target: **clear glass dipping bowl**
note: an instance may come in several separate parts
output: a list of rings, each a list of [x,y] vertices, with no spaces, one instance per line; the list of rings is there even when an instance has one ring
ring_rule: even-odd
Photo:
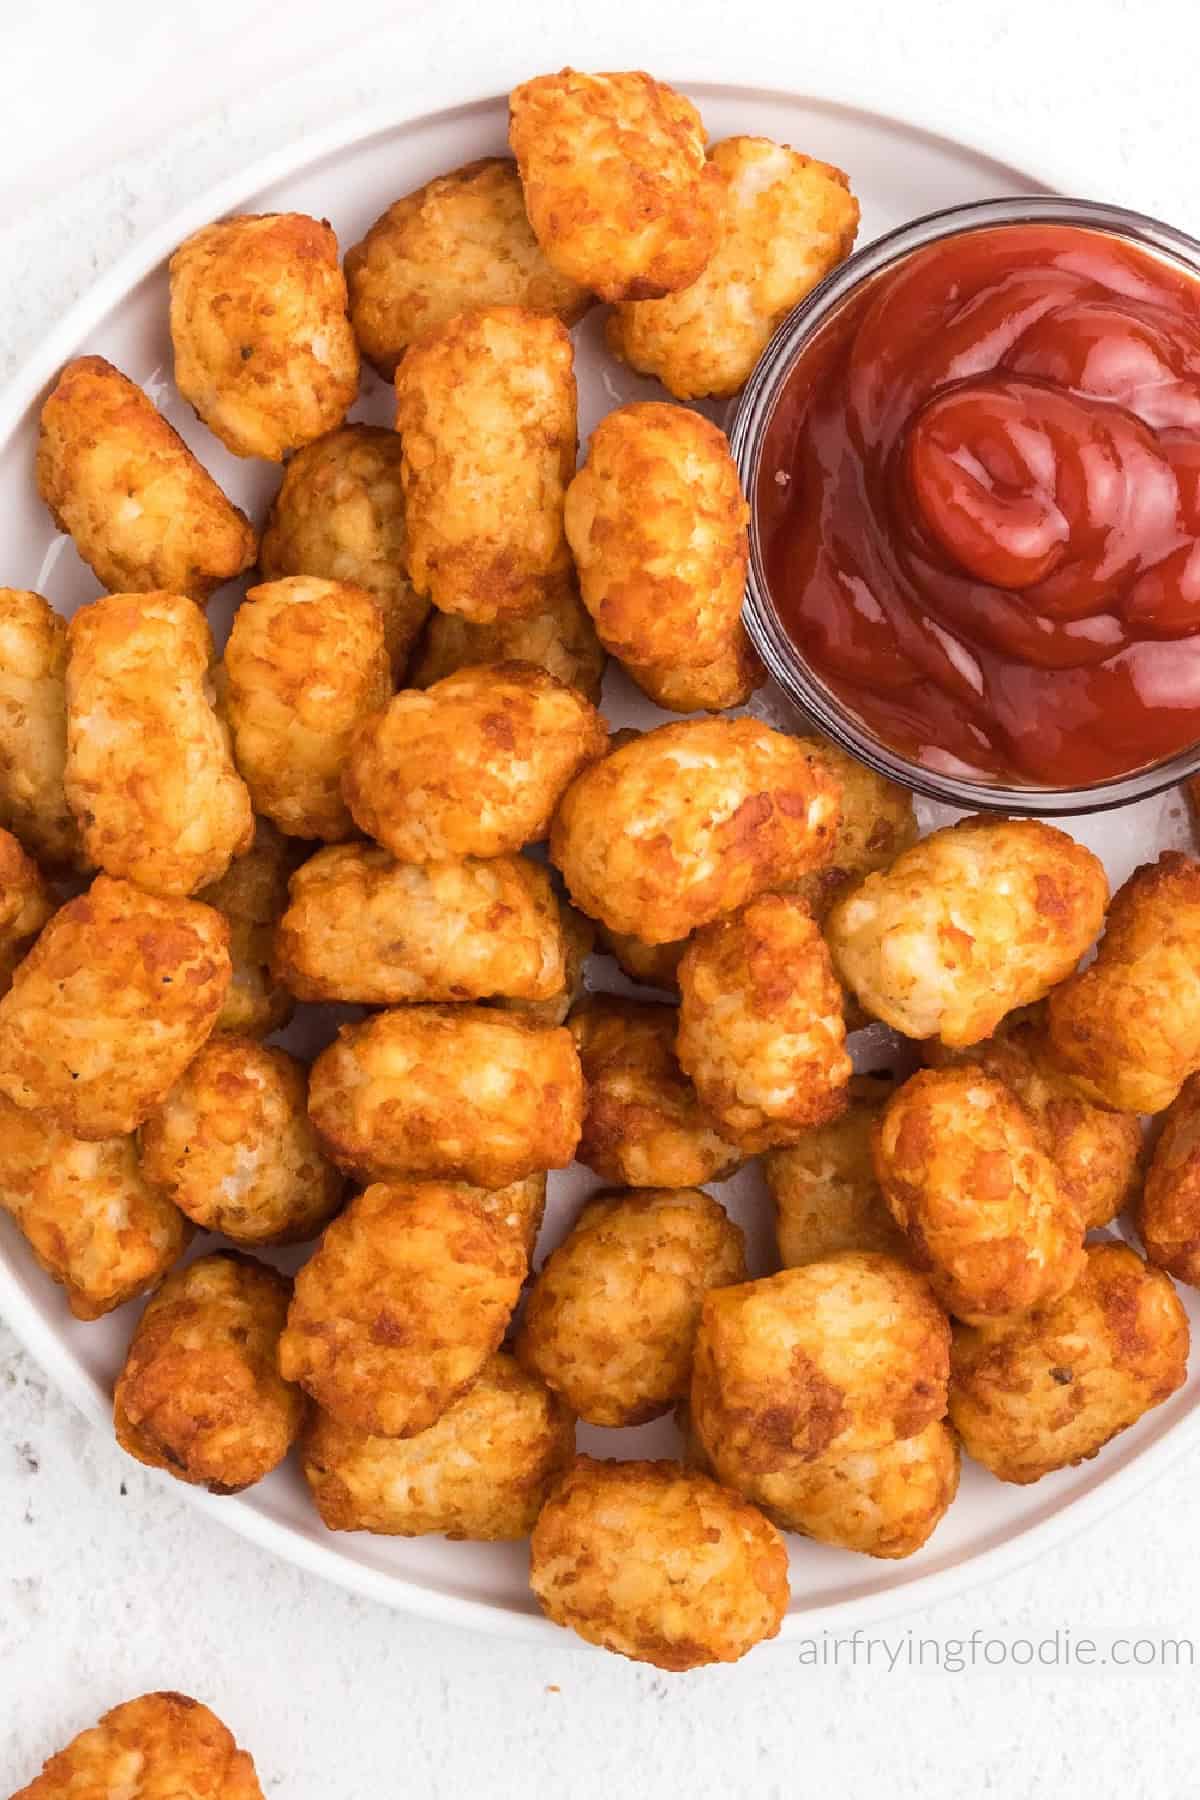
[[[760,459],[771,416],[798,355],[861,287],[932,243],[981,229],[1020,224],[1061,224],[1087,228],[1132,243],[1200,279],[1200,242],[1180,230],[1133,211],[1091,201],[1048,195],[987,200],[926,215],[865,245],[831,273],[782,323],[762,356],[737,405],[728,435],[743,488],[751,506],[749,571],[744,618],[750,637],[770,674],[794,704],[836,743],[875,771],[923,795],[955,807],[1036,816],[1081,814],[1123,806],[1161,791],[1200,770],[1200,741],[1160,761],[1084,787],[1013,785],[933,771],[886,744],[817,675],[788,634],[774,606],[764,567],[755,511]]]

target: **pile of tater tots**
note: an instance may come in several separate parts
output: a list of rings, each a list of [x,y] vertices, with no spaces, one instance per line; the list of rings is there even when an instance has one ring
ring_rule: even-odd
[[[1172,1281],[1200,1285],[1200,862],[1170,851],[1110,895],[1102,864],[1061,829],[1029,820],[972,816],[919,840],[910,796],[816,736],[780,732],[745,710],[765,676],[741,624],[749,513],[724,433],[685,402],[737,394],[778,322],[853,246],[859,208],[841,171],[760,137],[707,144],[695,106],[648,75],[561,72],[511,94],[511,147],[399,198],[343,257],[330,224],[297,214],[229,217],[194,233],[170,259],[175,385],[227,451],[281,465],[266,519],[247,520],[136,383],[94,354],[63,368],[41,411],[37,490],[104,591],[66,620],[35,592],[0,591],[0,1202],[79,1320],[141,1301],[113,1398],[116,1438],[139,1461],[224,1495],[258,1482],[292,1452],[329,1530],[531,1541],[530,1585],[548,1618],[609,1649],[674,1671],[736,1658],[777,1632],[789,1601],[788,1533],[879,1558],[906,1558],[927,1542],[956,1496],[961,1451],[1001,1481],[1027,1483],[1091,1456],[1184,1382],[1189,1324]],[[608,352],[662,385],[663,399],[617,406],[578,454],[572,325],[604,301]],[[712,1189],[756,1157],[778,1258],[751,1276],[742,1233]],[[575,1454],[575,1423],[622,1428],[672,1415],[674,1460],[602,1460]],[[596,1186],[549,1256],[536,1255],[550,1172],[580,1162]],[[611,736],[598,706],[607,658],[673,719]],[[362,358],[395,387],[395,430],[353,422]],[[311,1067],[272,1040],[299,1010],[337,1006]],[[873,1020],[892,1028],[887,1069],[855,1073],[847,1036]],[[205,602],[254,570],[218,661]],[[299,1244],[306,1259],[289,1278],[262,1252]]]

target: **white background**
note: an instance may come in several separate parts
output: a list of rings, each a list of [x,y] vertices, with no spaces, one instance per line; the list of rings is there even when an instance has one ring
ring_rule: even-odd
[[[1023,1573],[880,1630],[902,1657],[894,1674],[880,1668],[809,1669],[796,1646],[759,1652],[738,1668],[670,1677],[561,1645],[537,1649],[420,1624],[311,1581],[199,1516],[86,1426],[0,1328],[0,1793],[30,1779],[44,1756],[122,1697],[171,1686],[210,1702],[255,1754],[265,1791],[292,1800],[369,1800],[463,1794],[850,1796],[1173,1796],[1195,1793],[1198,1671],[930,1673],[904,1668],[906,1636],[1195,1636],[1200,1660],[1200,1557],[1196,1557],[1198,1456],[1180,1461],[1148,1494]],[[1198,231],[1196,93],[1200,16],[1194,0],[839,0],[835,6],[666,0],[601,6],[504,2],[266,6],[254,0],[60,0],[9,23],[0,4],[0,91],[6,127],[0,199],[0,377],[129,243],[205,185],[298,134],[382,99],[419,109],[424,80],[460,71],[464,96],[505,88],[515,79],[569,61],[585,67],[646,66],[670,78],[750,81],[874,104],[1055,172],[1079,192],[1136,205]]]

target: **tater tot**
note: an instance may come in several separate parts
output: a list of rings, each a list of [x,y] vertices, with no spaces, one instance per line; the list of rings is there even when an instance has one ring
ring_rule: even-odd
[[[407,1438],[428,1430],[470,1386],[500,1343],[518,1297],[527,1264],[521,1242],[460,1189],[436,1182],[370,1185],[325,1232],[313,1257],[301,1268],[278,1355],[284,1377],[297,1382],[343,1426],[378,1436]]]
[[[201,1228],[222,1233],[240,1246],[297,1243],[315,1237],[340,1206],[345,1180],[323,1157],[306,1109],[307,1079],[305,1067],[284,1050],[228,1033],[212,1037],[139,1132],[142,1173]]]
[[[331,1530],[360,1530],[405,1538],[439,1532],[452,1539],[513,1540],[529,1536],[552,1482],[571,1460],[574,1452],[574,1419],[563,1402],[508,1355],[498,1352],[487,1360],[472,1386],[427,1429],[409,1438],[371,1436],[343,1425],[319,1411],[302,1446],[302,1470],[324,1524]]]
[[[1085,1097],[1120,1111],[1155,1114],[1171,1105],[1188,1075],[1200,1067],[1200,984],[1196,974],[1200,952],[1200,862],[1175,851],[1137,869],[1114,897],[1095,962],[1058,988],[1047,1005],[1047,1031],[1051,1055]]]
[[[613,957],[619,967],[631,980],[668,993],[677,993],[679,964],[690,940],[686,938],[660,944],[650,944],[633,934],[609,931],[606,927],[600,927],[600,934],[603,945]]]
[[[918,832],[912,792],[878,774],[823,738],[815,736],[808,740],[815,756],[841,784],[841,816],[828,864],[803,878],[790,889],[806,900],[819,924],[823,924],[838,897],[869,873],[886,869],[917,840]]]
[[[647,943],[666,943],[688,936],[695,928],[734,911],[761,891],[785,889],[828,859],[839,815],[839,784],[803,742],[745,717],[685,720],[658,727],[625,744],[576,778],[564,794],[554,819],[549,850],[578,907],[613,931],[635,935]]]
[[[254,836],[250,794],[234,766],[228,729],[213,705],[213,639],[202,613],[185,595],[109,595],[79,609],[68,628],[66,796],[79,824],[87,855],[107,874],[130,879],[153,894],[185,895],[222,877],[234,857],[248,849]]]
[[[746,1153],[723,1137],[704,1111],[692,1085],[678,1065],[674,1051],[679,1016],[673,1007],[603,995],[587,999],[569,1020],[583,1071],[585,1095],[582,1134],[576,1153],[578,1160],[604,1179],[627,1187],[686,1188],[728,1177],[743,1163]]]
[[[55,909],[50,892],[36,864],[10,832],[0,828],[0,997],[9,989],[14,971]]]
[[[293,994],[307,1001],[344,1001],[368,1004],[472,1000],[496,994],[541,1001],[561,991],[566,978],[566,951],[560,909],[546,869],[518,855],[417,864],[396,862],[387,851],[361,843],[328,847],[300,867],[291,879],[289,904],[276,936],[275,969]]]
[[[528,1262],[532,1257],[544,1217],[547,1189],[547,1176],[543,1171],[498,1189],[488,1190],[466,1184],[447,1184],[457,1187],[465,1199],[478,1208],[497,1226],[521,1246]]]
[[[553,1489],[532,1532],[530,1583],[547,1617],[595,1645],[672,1672],[739,1659],[756,1644],[777,1635],[789,1600],[788,1559],[782,1537],[757,1509],[705,1476],[673,1462],[601,1462],[582,1455]]]
[[[606,655],[598,640],[593,622],[578,596],[573,575],[549,582],[538,611],[526,616],[482,624],[435,610],[431,615],[407,676],[409,687],[426,688],[465,667],[512,661],[531,663],[582,694],[594,705],[599,705]]]
[[[569,556],[563,526],[563,500],[576,463],[576,389],[571,338],[559,319],[515,307],[490,307],[459,314],[428,332],[409,349],[396,376],[397,427],[402,441],[401,473],[406,501],[408,574],[417,593],[429,596],[437,608],[482,623],[539,612],[548,584],[569,573]]]
[[[275,930],[287,902],[289,871],[294,865],[297,846],[266,819],[255,819],[251,848],[233,860],[223,878],[198,892],[196,898],[219,910],[229,923],[233,977],[215,1029],[262,1037],[288,1024],[294,1010],[292,996],[271,974],[270,963]]]
[[[1071,1190],[1087,1229],[1107,1226],[1131,1202],[1140,1184],[1144,1146],[1142,1129],[1136,1114],[1115,1112],[1081,1098],[1070,1077],[1054,1066],[1045,1043],[1044,1020],[1036,1016],[1005,1024],[1001,1032],[963,1052],[949,1052],[935,1040],[923,1048],[926,1061],[939,1068],[965,1059],[1008,1086],[1041,1126],[1063,1185]]]
[[[506,305],[556,315],[569,327],[578,321],[594,301],[585,287],[554,269],[543,254],[527,218],[522,187],[514,160],[487,156],[438,177],[393,203],[372,225],[362,241],[347,251],[345,261],[352,323],[362,352],[385,378],[391,379],[409,343],[464,310]]]
[[[1079,1198],[1061,1179],[1047,1134],[1010,1088],[973,1064],[916,1073],[889,1101],[874,1130],[875,1169],[888,1206],[906,1236],[911,1257],[926,1273],[944,1305],[958,1318],[972,1322],[1022,1313],[1056,1299],[1073,1285],[1083,1266],[1084,1219]]]
[[[584,463],[571,482],[565,504],[565,527],[579,576],[581,595],[606,649],[627,664],[679,670],[705,667],[732,649],[739,626],[748,561],[747,508],[725,434],[696,412],[663,403],[635,402],[608,413],[593,432]]]
[[[176,250],[170,261],[170,319],[176,386],[206,425],[234,454],[281,461],[286,452],[308,443],[340,424],[358,393],[359,352],[348,317],[348,297],[335,235],[328,223],[297,213],[234,216],[200,229]]]
[[[405,571],[405,512],[400,470],[402,451],[396,432],[355,422],[328,433],[297,451],[288,461],[264,527],[257,565],[264,583],[294,576],[316,577],[365,589],[375,600],[382,615],[391,672],[398,680],[430,610],[428,601],[415,593]]]
[[[178,592],[203,603],[215,589],[245,571],[255,561],[256,535],[245,515],[231,503],[141,388],[102,358],[88,355],[67,364],[42,408],[36,463],[37,487],[59,530],[69,533],[81,558],[109,592]]]
[[[0,588],[0,826],[11,831],[38,861],[51,868],[84,866],[85,860],[77,826],[65,799],[64,778],[67,748],[65,677],[67,657],[67,623],[41,595],[25,590]]]
[[[74,1138],[46,1115],[23,1111],[0,1097],[0,1207],[11,1216],[43,1270],[64,1289],[70,1310],[79,1319],[94,1320],[154,1285],[179,1258],[191,1237],[191,1227],[173,1203],[143,1179],[132,1135],[91,1142]]]
[[[705,1296],[695,1346],[689,1413],[699,1441],[718,1478],[740,1488],[747,1479],[914,1436],[945,1414],[950,1340],[950,1325],[925,1278],[900,1260],[879,1253],[846,1252],[763,1279],[712,1291]]]
[[[958,1439],[948,1425],[939,1419],[918,1433],[889,1445],[855,1451],[837,1459],[822,1459],[797,1471],[763,1477],[758,1503],[781,1529],[800,1533],[816,1541],[883,1559],[904,1559],[923,1547],[952,1504],[959,1485],[960,1459]]]
[[[563,1028],[541,1028],[517,1016],[478,1006],[413,1006],[378,1013],[360,1024],[343,1027],[338,1039],[318,1057],[311,1071],[309,1107],[328,1154],[341,1168],[364,1179],[427,1178],[464,1181],[491,1190],[570,1162],[580,1135],[582,1078],[571,1033]]]
[[[117,1800],[201,1800],[264,1800],[250,1754],[238,1748],[230,1732],[207,1707],[179,1693],[152,1693],[114,1707],[95,1726],[79,1733],[64,1749],[49,1759],[40,1775],[12,1796],[12,1800]]]
[[[530,1022],[543,1026],[558,1026],[564,1023],[586,989],[586,966],[595,944],[595,928],[592,921],[560,899],[557,903],[563,952],[563,983],[551,994],[542,999],[507,996],[497,996],[489,1003],[502,1010],[513,1011]]]
[[[705,132],[699,113],[689,100],[642,71],[587,75],[570,68],[520,84],[510,95],[510,143],[518,163],[529,221],[548,261],[559,272],[610,302],[659,296],[686,287],[698,278],[717,246],[720,230],[721,180],[705,160]]]
[[[113,1395],[116,1438],[124,1450],[139,1461],[216,1494],[233,1494],[260,1480],[282,1461],[304,1422],[304,1395],[277,1372],[277,1351],[289,1304],[291,1283],[278,1272],[238,1252],[216,1252],[170,1274],[147,1304],[134,1334]]]
[[[1135,1211],[1135,1222],[1150,1262],[1189,1286],[1200,1286],[1200,1075],[1190,1077],[1166,1114]]]
[[[552,1252],[533,1282],[513,1347],[518,1360],[562,1396],[575,1414],[595,1426],[631,1426],[661,1415],[688,1392],[695,1332],[705,1291],[746,1279],[743,1235],[716,1200],[696,1189],[654,1189],[600,1196],[587,1202],[566,1239]]]
[[[24,1109],[46,1111],[75,1136],[98,1140],[131,1132],[162,1100],[215,1026],[231,979],[227,923],[214,909],[194,901],[154,897],[122,881],[99,875],[87,892],[60,908],[16,971],[11,989],[0,1001],[0,1092]]]
[[[469,855],[489,857],[516,851],[547,836],[556,804],[576,774],[605,753],[608,735],[603,719],[580,694],[530,664],[516,662],[466,668],[422,691],[404,689],[383,712],[363,722],[353,737],[342,788],[356,824],[403,862],[435,862]]]
[[[237,761],[257,809],[289,836],[337,842],[353,835],[354,825],[341,792],[342,773],[356,727],[386,706],[392,688],[381,613],[367,591],[338,582],[298,576],[253,587],[235,615],[224,658],[226,704]]]
[[[875,1173],[872,1149],[872,1127],[896,1086],[890,1075],[866,1074],[850,1079],[848,1108],[838,1118],[805,1132],[792,1146],[767,1152],[761,1167],[774,1208],[775,1230],[781,1264],[786,1268],[817,1261],[847,1250],[881,1251],[906,1259],[908,1243],[887,1207]]]
[[[1053,1471],[1090,1459],[1110,1440],[1176,1391],[1184,1383],[1189,1345],[1188,1318],[1166,1273],[1146,1265],[1129,1247],[1110,1241],[1089,1246],[1080,1279],[1063,1297],[1018,1319],[955,1328],[949,1398],[950,1417],[968,1454],[1001,1480],[1026,1485]]]
[[[974,817],[937,831],[905,851],[888,870],[872,874],[833,905],[825,927],[837,971],[868,1012],[912,1039],[938,1036],[947,1046],[967,1046],[989,1036],[1007,1012],[1039,999],[1071,972],[1100,929],[1109,889],[1102,865],[1093,854],[1062,831],[1036,820]]]
[[[852,1064],[847,1054],[841,995],[825,944],[805,902],[793,896],[765,893],[732,916],[704,927],[693,936],[678,968],[681,999],[676,1050],[680,1065],[695,1085],[701,1103],[725,1136],[751,1154],[796,1140],[806,1129],[828,1122],[844,1110]]]
[[[831,1456],[756,1475],[739,1469],[739,1491],[759,1506],[778,1528],[839,1548],[884,1559],[901,1559],[912,1555],[926,1543],[956,1497],[961,1470],[957,1435],[940,1419],[911,1436],[883,1445]],[[712,1473],[684,1408],[680,1422],[687,1441],[688,1461]]]
[[[746,703],[767,678],[767,673],[743,627],[739,624],[728,647],[715,660],[700,667],[661,665],[642,667],[626,664],[626,672],[646,697],[664,710],[686,714],[703,711],[721,712]]]
[[[606,322],[608,347],[641,374],[655,376],[679,399],[733,395],[743,386],[782,318],[853,248],[860,210],[843,171],[762,137],[737,136],[717,144],[709,153],[709,165],[719,173],[720,238],[713,255],[695,281],[667,298],[631,301],[617,307]]]

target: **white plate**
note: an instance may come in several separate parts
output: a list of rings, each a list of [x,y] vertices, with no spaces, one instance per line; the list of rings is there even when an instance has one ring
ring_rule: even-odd
[[[344,247],[356,240],[387,203],[436,174],[505,145],[505,104],[496,97],[406,121],[361,120],[354,132],[310,140],[201,198],[110,272],[46,341],[0,404],[0,504],[4,521],[3,583],[41,590],[64,612],[95,596],[97,585],[66,539],[56,536],[34,490],[33,461],[37,404],[60,363],[79,351],[100,352],[145,386],[228,492],[259,519],[279,477],[273,467],[233,459],[191,416],[171,389],[164,258],[189,231],[229,210],[296,209],[329,217]],[[968,1465],[959,1498],[929,1546],[904,1564],[882,1563],[791,1539],[793,1599],[784,1637],[855,1625],[938,1597],[1038,1552],[1128,1494],[1197,1436],[1199,1377],[1186,1388],[1089,1465],[1023,1489],[1001,1485]],[[341,1585],[431,1618],[527,1637],[556,1635],[528,1595],[526,1548],[328,1534],[290,1464],[241,1497],[216,1499],[194,1489],[172,1487],[250,1539]],[[860,242],[928,210],[1002,193],[1045,190],[1049,180],[876,114],[774,92],[684,83],[701,106],[712,139],[744,131],[778,138],[848,169],[864,210]],[[100,1430],[110,1431],[109,1392],[137,1313],[136,1303],[95,1324],[75,1322],[6,1219],[0,1227],[0,1306],[17,1335]],[[1168,796],[1079,826],[1078,833],[1103,855],[1115,882],[1155,849],[1188,841],[1179,798]],[[582,433],[615,403],[661,392],[601,355],[598,315],[579,331]],[[766,1270],[765,1194],[753,1168],[719,1190],[748,1231],[753,1268]],[[662,1421],[633,1431],[580,1430],[580,1444],[602,1455],[674,1454],[673,1428]],[[577,1170],[551,1179],[550,1218],[542,1248],[557,1240],[593,1177]],[[619,679],[610,679],[604,707],[613,723],[645,722],[652,710]],[[369,375],[356,416],[390,424],[390,389]],[[766,691],[754,710],[786,723],[786,702]],[[218,630],[231,609],[220,596],[210,613]]]

